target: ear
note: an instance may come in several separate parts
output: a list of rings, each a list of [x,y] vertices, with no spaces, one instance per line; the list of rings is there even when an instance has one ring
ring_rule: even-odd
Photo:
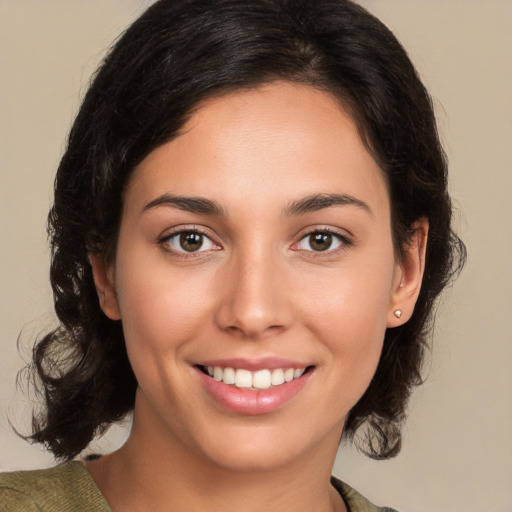
[[[89,254],[89,258],[92,268],[94,281],[99,300],[100,306],[106,316],[112,320],[119,320],[121,317],[114,282],[114,267],[112,264],[108,265],[105,260],[102,254],[94,253]]]
[[[427,219],[423,218],[413,223],[413,235],[404,250],[402,261],[396,266],[389,306],[387,320],[387,327],[396,327],[403,324],[409,320],[412,315],[421,287],[425,264],[425,257],[429,225]]]

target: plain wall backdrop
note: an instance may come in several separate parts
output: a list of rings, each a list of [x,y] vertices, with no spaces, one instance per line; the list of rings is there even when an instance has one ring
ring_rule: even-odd
[[[452,291],[445,294],[441,303],[427,383],[413,395],[401,455],[388,462],[374,462],[345,447],[341,449],[333,472],[375,501],[409,512],[512,512],[512,274],[510,267],[512,248],[512,0],[361,0],[362,4],[383,20],[404,44],[434,98],[440,133],[450,161],[451,188],[459,213],[457,224],[469,252],[467,267]],[[53,459],[39,448],[28,445],[13,433],[6,417],[27,433],[32,399],[15,388],[16,375],[29,356],[34,338],[54,322],[48,275],[48,250],[44,224],[51,199],[53,178],[68,131],[90,76],[112,41],[151,1],[139,0],[0,0],[0,449],[0,470],[27,469],[52,465]],[[100,450],[115,447],[126,432],[118,426],[99,444]]]

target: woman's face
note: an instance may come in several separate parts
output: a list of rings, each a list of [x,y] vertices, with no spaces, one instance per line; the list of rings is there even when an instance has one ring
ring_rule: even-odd
[[[394,315],[403,285],[403,270],[395,261],[391,235],[389,198],[384,175],[364,147],[353,121],[334,98],[309,86],[277,83],[254,90],[236,92],[205,102],[191,117],[180,136],[153,151],[137,168],[126,190],[115,264],[106,271],[107,288],[101,291],[103,308],[110,317],[122,319],[129,357],[139,384],[133,436],[142,431],[146,439],[177,446],[221,466],[240,469],[269,468],[335,451],[346,415],[366,390],[378,364],[386,327],[401,323]],[[97,281],[101,289],[101,272],[95,263]]]

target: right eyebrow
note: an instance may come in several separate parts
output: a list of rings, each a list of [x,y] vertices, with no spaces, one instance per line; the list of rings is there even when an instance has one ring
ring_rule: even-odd
[[[208,199],[201,197],[178,196],[173,194],[165,193],[150,202],[143,207],[143,212],[156,208],[163,207],[173,207],[188,212],[221,217],[226,217],[226,213],[222,207],[217,203]]]
[[[368,204],[361,200],[347,194],[327,193],[322,193],[318,194],[314,194],[293,202],[288,207],[285,212],[285,216],[295,216],[302,215],[335,206],[339,206],[352,205],[362,209],[373,216],[373,213]]]

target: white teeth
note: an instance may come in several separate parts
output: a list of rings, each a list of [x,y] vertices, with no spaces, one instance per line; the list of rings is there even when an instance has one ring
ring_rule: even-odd
[[[218,381],[222,381],[223,379],[223,372],[222,368],[218,367],[214,367],[214,373],[213,378]]]
[[[261,370],[254,372],[252,379],[252,387],[259,389],[267,389],[271,387],[271,374],[270,370]]]
[[[284,376],[285,382],[290,382],[294,377],[294,370],[293,368],[289,368],[284,371]]]
[[[248,370],[242,369],[238,369],[236,370],[235,381],[235,386],[239,388],[248,388],[252,387],[252,373]]]
[[[225,384],[235,384],[235,370],[232,368],[227,367],[223,371],[223,379],[222,379]]]
[[[208,366],[207,371],[208,375],[217,381],[221,381],[229,385],[234,385],[239,388],[248,389],[258,389],[263,390],[275,386],[290,382],[294,379],[302,376],[305,372],[305,368],[278,368],[273,370],[267,369],[258,370],[253,372],[245,369],[236,369],[229,367],[224,368],[216,366],[214,367]]]
[[[276,369],[272,371],[271,380],[271,384],[274,386],[282,384],[285,382],[284,373],[283,369]]]

